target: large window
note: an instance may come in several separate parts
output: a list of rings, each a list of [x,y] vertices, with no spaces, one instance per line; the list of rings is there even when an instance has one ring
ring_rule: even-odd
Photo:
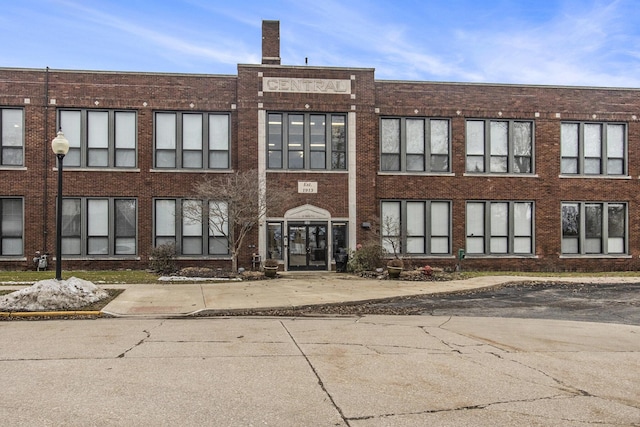
[[[450,203],[446,201],[408,201],[383,201],[381,205],[381,223],[382,245],[390,253],[406,255],[445,255],[451,253],[451,226]]]
[[[496,201],[494,202],[467,202],[466,209],[466,253],[470,255],[475,254],[498,255],[529,255],[534,253],[533,218],[533,202]]]
[[[561,123],[561,173],[571,175],[627,175],[627,146],[626,125],[618,123]]]
[[[23,200],[19,198],[0,198],[0,253],[1,256],[18,256],[23,255]]]
[[[225,212],[227,206],[222,202],[206,201],[187,199],[156,199],[154,211],[154,245],[157,246],[168,243],[175,243],[177,254],[184,256],[207,255],[228,255],[229,251],[227,238],[228,230],[225,215],[216,216],[214,212]]]
[[[267,133],[268,169],[311,170],[347,170],[347,145],[346,114],[289,113],[269,113]]]
[[[65,255],[92,256],[113,255],[118,256],[135,255],[137,251],[137,203],[135,199],[113,198],[64,198],[62,206],[62,253]]]
[[[562,202],[562,253],[579,255],[598,254],[626,254],[628,250],[627,237],[627,208],[625,203],[613,202],[606,203],[590,202]]]
[[[230,118],[228,114],[167,112],[156,112],[155,117],[155,140],[154,163],[156,168],[181,169],[230,169]]]
[[[533,172],[533,123],[528,121],[504,120],[474,120],[466,121],[466,171],[473,173],[501,173],[528,174]]]
[[[425,172],[441,173],[450,171],[450,129],[449,120],[444,119],[414,118],[381,118],[381,162],[380,171]]]
[[[125,168],[136,168],[137,127],[136,122],[136,112],[130,111],[98,110],[59,110],[59,125],[69,142],[70,147],[64,161],[64,166],[79,167],[91,167],[104,168],[108,167]]]
[[[24,110],[5,108],[0,110],[0,126],[1,130],[0,139],[0,164],[3,166],[23,166],[24,156],[24,134],[23,111]]]

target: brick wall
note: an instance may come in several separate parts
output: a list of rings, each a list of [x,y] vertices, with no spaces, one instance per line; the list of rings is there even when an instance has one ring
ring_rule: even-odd
[[[375,81],[373,69],[290,67],[269,64],[238,66],[238,76],[195,75],[144,73],[91,72],[0,69],[0,107],[23,107],[25,115],[25,169],[0,168],[0,195],[25,197],[25,260],[1,259],[0,268],[21,268],[29,265],[34,251],[54,252],[56,179],[55,158],[49,145],[56,132],[56,108],[131,109],[138,112],[138,171],[108,171],[64,170],[64,196],[136,197],[138,201],[138,256],[134,258],[65,260],[65,268],[146,268],[152,242],[154,197],[187,197],[194,182],[206,176],[216,178],[229,172],[153,172],[153,112],[158,111],[228,112],[232,119],[232,171],[243,171],[258,167],[258,119],[259,111],[356,113],[356,159],[357,224],[377,221],[381,199],[439,199],[452,201],[452,253],[447,257],[416,259],[412,262],[454,267],[457,248],[465,248],[465,203],[469,200],[519,200],[535,202],[535,257],[523,258],[495,257],[470,257],[463,262],[466,268],[505,270],[623,270],[640,268],[640,218],[637,210],[640,167],[640,125],[635,116],[640,110],[638,90],[501,85]],[[379,121],[381,116],[440,117],[451,119],[451,174],[434,175],[379,174]],[[489,176],[465,174],[465,120],[469,118],[524,119],[535,122],[535,176]],[[628,126],[629,179],[589,178],[560,178],[560,123],[564,120],[625,122]],[[607,258],[561,258],[560,202],[564,201],[620,201],[628,203],[629,257]],[[349,215],[348,172],[267,172],[268,187],[291,193],[290,205],[270,208],[269,215],[279,217],[292,208],[307,203],[328,210],[333,217],[345,218]],[[262,77],[276,77],[350,80],[352,96],[344,94],[266,92],[262,86]],[[297,194],[297,181],[317,181],[318,194]],[[228,260],[214,261],[204,259],[184,261],[190,265],[228,266]],[[357,228],[357,243],[376,238],[375,231]],[[240,265],[249,266],[252,249],[247,246],[240,257]],[[258,241],[257,229],[246,240],[251,244]]]

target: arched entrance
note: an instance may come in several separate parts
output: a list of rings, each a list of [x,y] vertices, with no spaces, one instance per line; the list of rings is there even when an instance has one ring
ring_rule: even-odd
[[[266,257],[281,260],[285,270],[331,270],[335,255],[340,248],[348,248],[348,236],[347,229],[348,219],[332,218],[329,211],[309,204],[287,210],[282,218],[271,218],[267,220],[266,247]]]

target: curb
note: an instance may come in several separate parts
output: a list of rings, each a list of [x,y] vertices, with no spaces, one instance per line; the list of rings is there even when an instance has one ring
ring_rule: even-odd
[[[17,317],[21,318],[40,317],[55,317],[78,316],[94,316],[98,317],[102,316],[102,311],[43,311],[41,312],[0,312],[0,318],[4,318]]]

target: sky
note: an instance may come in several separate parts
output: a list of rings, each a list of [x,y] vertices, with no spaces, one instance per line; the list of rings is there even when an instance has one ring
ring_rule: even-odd
[[[0,67],[184,73],[237,75],[237,64],[259,64],[261,60],[261,26],[263,20],[280,20],[281,57],[283,65],[303,65],[316,66],[375,68],[377,80],[402,80],[617,87],[640,87],[640,11],[636,0],[314,0],[0,0]]]

